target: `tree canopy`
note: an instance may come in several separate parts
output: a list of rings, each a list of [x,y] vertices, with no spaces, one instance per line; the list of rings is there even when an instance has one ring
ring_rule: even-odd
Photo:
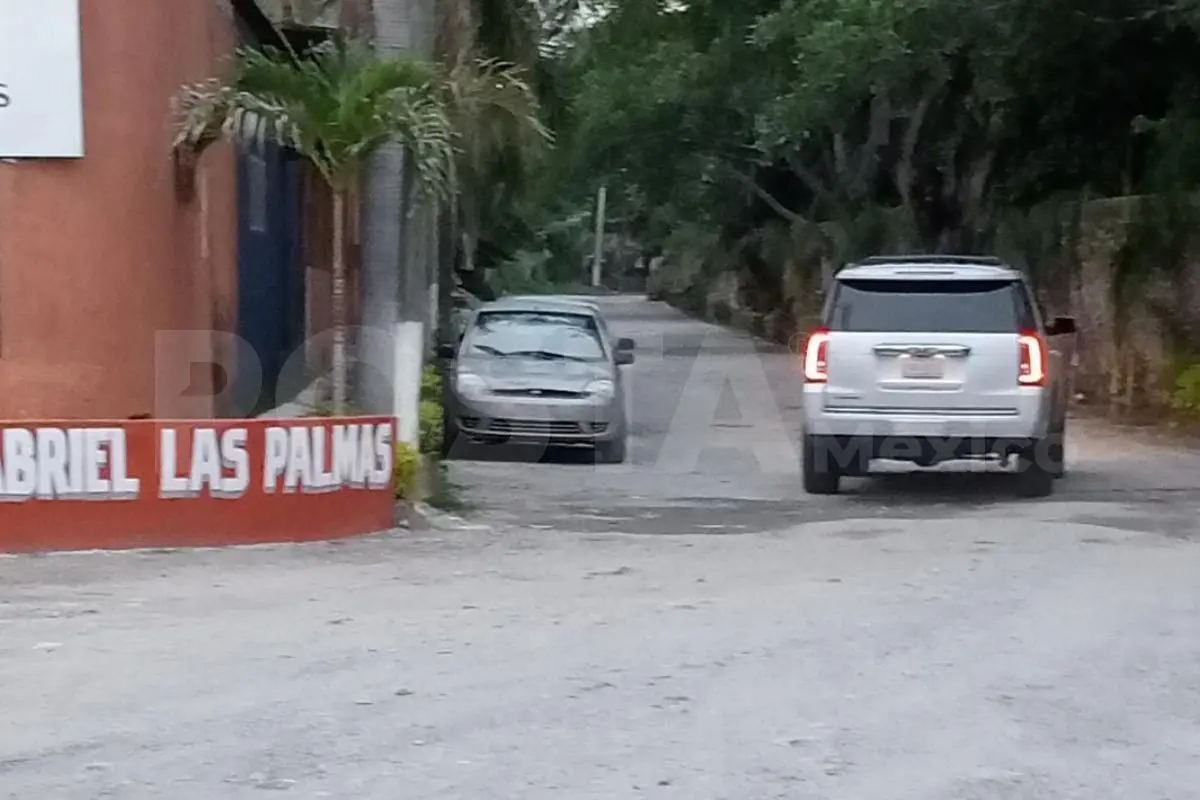
[[[582,214],[599,184],[609,183],[612,213],[650,251],[681,224],[704,224],[729,239],[773,219],[790,223],[854,218],[876,208],[904,215],[914,234],[913,247],[951,251],[978,250],[990,244],[998,214],[1066,195],[1108,196],[1191,187],[1200,177],[1200,3],[1190,0],[622,0],[568,8],[576,23],[558,25],[553,47],[543,47],[538,86],[558,147],[514,211],[533,224],[498,226],[488,234],[510,252],[526,245],[513,231],[542,231]]]

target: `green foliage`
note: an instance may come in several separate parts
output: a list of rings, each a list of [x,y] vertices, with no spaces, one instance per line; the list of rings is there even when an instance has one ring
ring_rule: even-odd
[[[1114,309],[1114,324],[1119,335],[1124,333],[1133,307],[1140,300],[1148,284],[1155,278],[1176,279],[1195,238],[1195,228],[1200,218],[1195,202],[1191,197],[1174,192],[1136,198],[1125,233],[1125,238],[1114,260],[1111,296]]]
[[[440,403],[442,398],[442,375],[436,364],[427,364],[424,368],[422,374],[422,380],[420,394],[420,400]]]
[[[420,478],[420,455],[415,448],[404,442],[398,442],[395,446],[394,475],[394,491],[397,499],[408,500],[415,499]]]
[[[1062,285],[1058,271],[1075,267],[1082,198],[1143,194],[1180,198],[1200,185],[1200,6],[1193,0],[718,0],[630,0],[592,4],[585,25],[573,0],[542,2],[541,42],[530,38],[529,4],[464,0],[475,29],[457,34],[458,86],[446,94],[458,134],[454,167],[465,189],[459,228],[477,245],[473,264],[495,271],[501,290],[535,293],[578,278],[591,247],[592,206],[598,186],[609,186],[608,241],[664,259],[651,291],[701,306],[717,276],[732,271],[766,304],[791,308],[811,295],[822,266],[882,250],[998,251],[1024,268],[1038,285]],[[1189,205],[1172,201],[1139,209],[1115,266],[1114,296],[1120,309],[1133,309],[1143,287],[1183,263],[1196,222]],[[521,64],[513,84],[482,104],[469,95],[489,88],[488,65]],[[555,148],[530,147],[553,125]]]
[[[1196,15],[1168,0],[1034,2],[1029,0],[810,0],[805,2],[701,0],[673,6],[653,0],[630,0],[607,7],[604,19],[578,35],[554,65],[555,90],[567,95],[556,157],[544,174],[544,206],[583,211],[600,182],[610,182],[611,213],[625,232],[653,252],[684,223],[718,230],[728,246],[774,215],[787,221],[836,222],[850,252],[896,236],[912,248],[987,249],[1001,213],[1088,190],[1115,193],[1148,186],[1154,163],[1169,163],[1176,180],[1200,181],[1200,94],[1200,67],[1191,55],[1199,44]],[[879,209],[903,208],[908,230],[880,222]],[[1131,123],[1140,114],[1162,121],[1136,130]]]
[[[1200,364],[1192,364],[1181,371],[1176,379],[1171,398],[1171,404],[1174,409],[1192,414],[1200,414]]]
[[[419,444],[417,449],[406,443],[398,443],[396,449],[396,489],[398,499],[415,499],[415,493],[420,477],[422,459],[436,459],[441,453],[443,430],[443,417],[441,376],[436,366],[428,364],[423,371],[419,409]]]
[[[423,370],[419,410],[419,448],[421,454],[436,457],[441,455],[444,433],[444,417],[442,391],[442,376],[437,366],[429,363]]]
[[[440,455],[444,434],[443,423],[444,413],[441,401],[421,400],[419,408],[419,429],[420,453],[435,456]]]
[[[443,79],[431,64],[415,59],[379,59],[368,43],[334,37],[299,55],[289,50],[239,48],[231,75],[184,87],[175,99],[175,144],[200,147],[217,138],[271,140],[295,150],[313,162],[332,186],[341,190],[352,186],[367,158],[381,145],[395,138],[406,145],[422,189],[443,197],[451,188],[455,132],[442,97]]]
[[[519,250],[514,256],[500,267],[496,280],[496,288],[500,294],[532,294],[549,293],[554,285],[549,276],[552,254],[546,249],[538,251]]]

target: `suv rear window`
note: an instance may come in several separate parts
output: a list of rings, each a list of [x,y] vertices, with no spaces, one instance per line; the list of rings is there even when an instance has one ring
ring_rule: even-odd
[[[1035,327],[1033,313],[1021,282],[1009,280],[847,280],[838,281],[827,325],[831,330],[851,332],[1000,333],[1014,332]]]

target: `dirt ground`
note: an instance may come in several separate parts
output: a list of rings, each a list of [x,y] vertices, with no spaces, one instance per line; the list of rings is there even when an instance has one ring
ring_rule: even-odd
[[[1059,798],[1145,800],[1200,798],[1200,614],[1200,453],[1081,419],[1070,425],[1069,474],[1047,501],[1018,500],[1004,475],[887,475],[849,483],[842,497],[809,498],[800,493],[794,465],[794,359],[638,298],[605,299],[619,333],[639,338],[640,356],[630,375],[635,434],[631,464],[458,462],[451,472],[470,508],[434,527],[330,544],[191,551],[25,556],[0,560],[0,797],[29,800],[265,798],[571,798],[947,800]]]

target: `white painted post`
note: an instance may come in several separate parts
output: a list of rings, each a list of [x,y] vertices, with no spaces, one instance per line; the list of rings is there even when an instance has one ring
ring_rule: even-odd
[[[413,445],[419,443],[419,404],[425,342],[425,323],[419,320],[397,322],[395,328],[393,373],[395,377],[393,385],[393,407],[398,420],[398,440]]]

